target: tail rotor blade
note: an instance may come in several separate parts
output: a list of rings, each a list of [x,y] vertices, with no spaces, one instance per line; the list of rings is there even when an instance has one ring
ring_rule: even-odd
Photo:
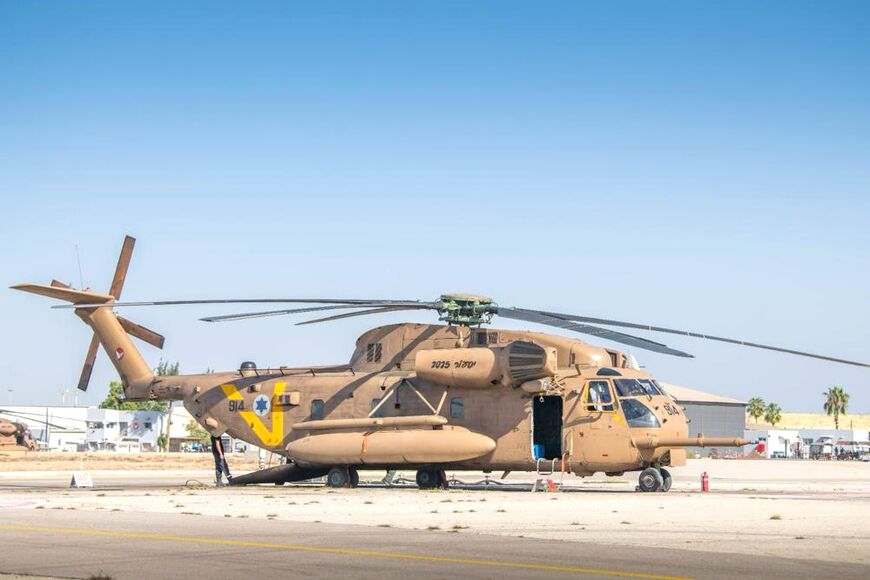
[[[121,294],[129,266],[136,239],[127,235],[122,246],[115,272],[110,288],[109,294],[115,297],[116,301],[120,299]]]
[[[163,349],[165,339],[162,335],[145,327],[120,316],[116,316],[123,329],[129,334],[159,349]]]
[[[96,334],[95,333],[92,337],[80,377],[78,385],[78,389],[82,391],[87,391],[88,386],[92,372],[100,342]]]

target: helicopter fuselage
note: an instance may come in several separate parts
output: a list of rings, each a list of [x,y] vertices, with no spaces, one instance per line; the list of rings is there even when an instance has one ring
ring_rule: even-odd
[[[375,328],[360,336],[350,363],[339,367],[258,369],[248,362],[239,371],[206,375],[155,378],[151,397],[182,399],[189,412],[215,436],[224,433],[284,456],[301,466],[313,468],[341,465],[359,468],[434,467],[458,470],[561,470],[585,476],[597,472],[617,473],[655,466],[684,464],[685,452],[679,448],[690,443],[684,411],[646,372],[629,366],[631,359],[624,354],[560,336],[520,331],[419,324],[400,324]],[[530,363],[539,348],[548,372]],[[499,355],[506,361],[501,372],[492,366]],[[670,441],[674,446],[657,445],[658,441]],[[504,374],[518,374],[511,383]],[[518,360],[525,367],[509,367]]]

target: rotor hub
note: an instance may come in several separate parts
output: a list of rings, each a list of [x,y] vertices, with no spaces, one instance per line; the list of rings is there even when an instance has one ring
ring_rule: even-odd
[[[439,314],[439,319],[453,325],[462,326],[475,326],[491,322],[492,318],[498,311],[497,305],[488,297],[470,294],[443,294],[437,304],[437,310]]]

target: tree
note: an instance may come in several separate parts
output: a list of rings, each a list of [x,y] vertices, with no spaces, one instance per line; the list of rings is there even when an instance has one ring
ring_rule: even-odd
[[[774,403],[770,403],[765,407],[764,414],[764,420],[773,427],[774,426],[781,421],[781,407]]]
[[[167,401],[148,401],[134,402],[126,401],[122,383],[119,381],[111,381],[109,385],[109,391],[105,399],[99,404],[99,408],[106,409],[129,410],[157,411],[165,413],[169,406]],[[160,359],[154,373],[159,376],[174,376],[179,374],[179,363],[177,362],[171,364]]]
[[[763,399],[759,397],[753,397],[748,401],[747,411],[748,415],[752,417],[757,424],[759,418],[764,415],[765,411],[765,403]]]
[[[171,363],[165,361],[161,358],[158,363],[155,369],[155,374],[158,376],[175,376],[179,374],[179,362]]]
[[[825,396],[824,409],[827,414],[834,416],[835,428],[839,430],[839,414],[845,415],[847,411],[849,400],[849,394],[845,392],[843,388],[839,386],[835,386],[828,389],[823,395]]]
[[[198,423],[192,419],[187,424],[185,428],[189,436],[205,446],[209,446],[211,442],[211,435]]]

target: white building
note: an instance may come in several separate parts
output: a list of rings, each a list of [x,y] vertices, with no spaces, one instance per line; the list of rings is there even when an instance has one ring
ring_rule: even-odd
[[[109,409],[89,408],[87,415],[87,426],[86,443],[88,451],[110,451],[127,453],[158,450],[158,438],[162,431],[164,414],[156,411],[130,411]]]
[[[870,432],[865,429],[818,429],[814,428],[794,429],[759,428],[745,430],[745,438],[755,441],[763,442],[765,446],[764,458],[797,458],[806,459],[822,457],[827,458],[835,454],[837,449],[846,449],[850,451],[866,452],[870,447]]]

